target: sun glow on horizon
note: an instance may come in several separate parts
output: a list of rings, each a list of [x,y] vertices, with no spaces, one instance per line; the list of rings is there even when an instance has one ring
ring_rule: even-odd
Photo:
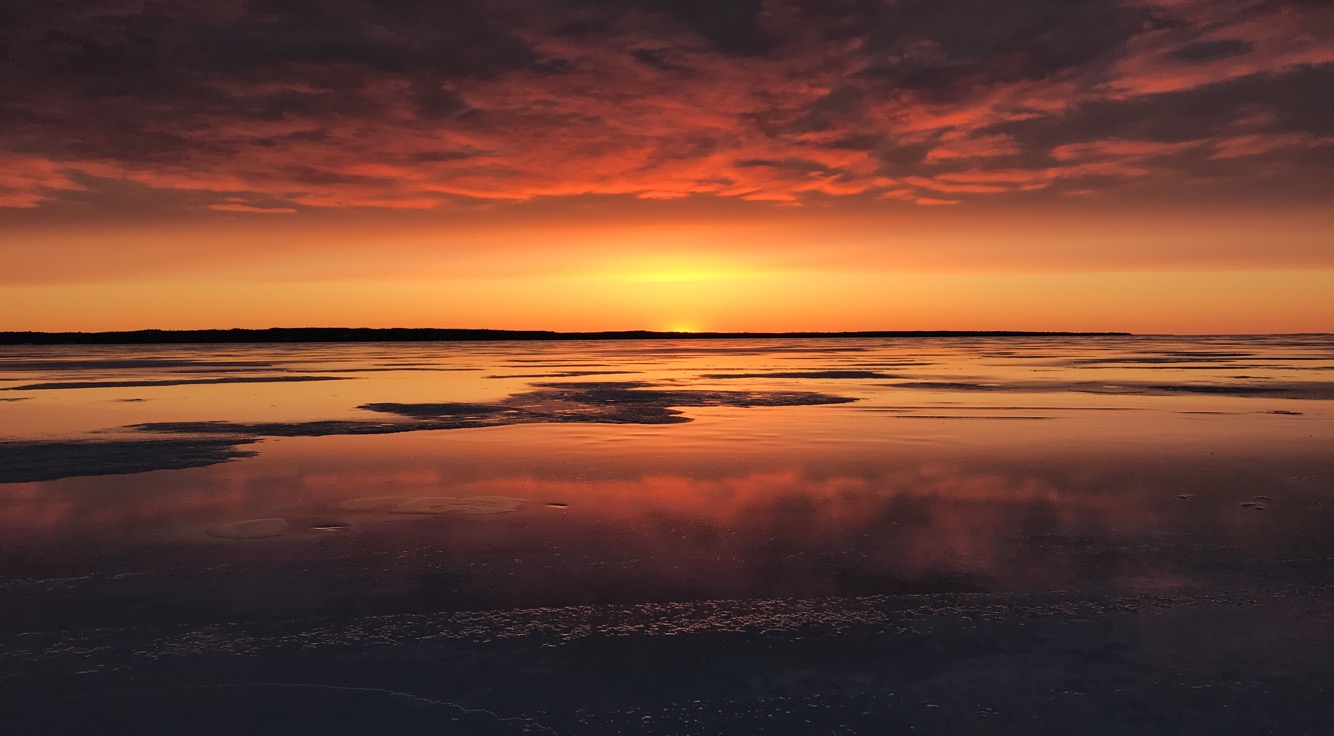
[[[736,254],[723,255],[717,252],[664,248],[629,257],[603,255],[572,274],[577,278],[600,282],[610,282],[640,284],[678,284],[762,280],[789,275],[793,270],[781,268],[769,258],[764,259]]]
[[[738,279],[747,277],[745,273],[719,269],[697,268],[674,268],[672,269],[660,269],[641,272],[619,273],[608,274],[603,278],[616,281],[660,283],[691,282],[721,281]]]

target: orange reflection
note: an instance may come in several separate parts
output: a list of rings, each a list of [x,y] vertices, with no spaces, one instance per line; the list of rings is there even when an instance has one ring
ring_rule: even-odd
[[[809,460],[766,470],[722,469],[701,476],[623,467],[591,478],[553,458],[519,474],[501,471],[503,451],[463,466],[422,454],[436,442],[420,441],[413,452],[368,463],[357,457],[344,468],[309,464],[309,455],[273,448],[259,459],[205,469],[10,486],[0,498],[0,529],[11,543],[27,547],[133,546],[211,548],[214,555],[260,551],[276,560],[323,554],[335,549],[399,555],[400,565],[427,570],[444,566],[482,586],[481,571],[499,556],[525,560],[526,571],[510,585],[488,580],[488,594],[514,602],[536,592],[578,591],[597,598],[620,584],[648,597],[696,596],[823,595],[927,589],[1044,589],[1106,583],[1135,587],[1188,584],[1192,574],[1171,559],[1145,558],[1126,552],[1183,530],[1257,548],[1272,541],[1273,527],[1257,526],[1257,514],[1241,514],[1227,492],[1185,504],[1176,494],[1233,482],[1245,494],[1267,487],[1250,474],[1211,473],[1195,485],[1180,485],[1159,461],[1139,472],[1125,472],[1115,463],[916,460],[904,456],[882,457],[838,473]],[[527,499],[520,512],[493,516],[421,515],[336,510],[335,503],[352,497],[506,496]],[[220,522],[275,516],[290,520],[295,532],[281,539],[239,542],[211,539],[203,531]],[[1314,522],[1289,516],[1279,522],[1290,529]],[[329,525],[348,525],[336,537],[313,529]]]

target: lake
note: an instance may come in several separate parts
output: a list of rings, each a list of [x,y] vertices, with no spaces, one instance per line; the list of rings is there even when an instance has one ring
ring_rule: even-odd
[[[0,716],[7,732],[599,734],[1124,733],[1334,733],[1334,335],[1299,336],[649,340],[265,345],[0,347]]]

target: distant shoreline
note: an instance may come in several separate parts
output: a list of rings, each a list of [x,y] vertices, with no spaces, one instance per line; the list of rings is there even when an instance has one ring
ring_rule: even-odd
[[[0,345],[53,345],[82,344],[105,345],[141,344],[230,344],[404,342],[518,341],[622,340],[688,339],[693,340],[728,339],[881,338],[1130,336],[1128,332],[960,331],[734,332],[664,332],[635,330],[629,331],[569,332],[526,330],[408,328],[270,328],[264,329],[174,330],[149,330],[102,332],[0,332]]]

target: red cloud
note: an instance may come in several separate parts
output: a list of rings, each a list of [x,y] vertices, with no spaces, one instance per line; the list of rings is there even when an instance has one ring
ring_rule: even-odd
[[[188,94],[145,93],[137,106],[122,96],[73,94],[78,84],[109,83],[93,68],[62,92],[42,93],[40,74],[13,75],[34,91],[20,106],[29,121],[0,134],[1,207],[34,207],[109,179],[188,194],[216,211],[271,213],[306,207],[430,208],[452,200],[519,200],[601,193],[655,199],[703,196],[795,203],[815,197],[865,196],[940,205],[939,192],[974,197],[1041,190],[1082,191],[1179,167],[1330,145],[1329,137],[1279,128],[1291,121],[1272,111],[1217,111],[1234,119],[1153,138],[1154,119],[1127,118],[1118,131],[1098,130],[1093,105],[1146,105],[1232,80],[1269,77],[1334,62],[1327,16],[1312,5],[1228,1],[1107,1],[1109,17],[1138,13],[1178,21],[1132,27],[1102,56],[1041,70],[1042,56],[1011,48],[976,58],[965,56],[973,48],[926,36],[879,48],[873,38],[834,31],[778,2],[758,21],[772,42],[762,53],[741,54],[686,20],[641,12],[612,14],[600,32],[580,35],[550,31],[570,19],[545,6],[504,38],[518,46],[491,69],[471,69],[509,46],[480,44],[457,72],[423,76],[391,60],[421,51],[388,32],[352,39],[366,47],[365,58],[307,59],[321,48],[287,48],[280,34],[268,40],[279,60],[229,73],[193,74]],[[238,7],[218,16],[174,17],[174,23],[223,27],[246,18]]]
[[[268,208],[230,202],[208,205],[209,209],[216,211],[225,212],[268,214],[291,214],[298,211],[292,208]]]
[[[0,152],[0,207],[26,208],[39,207],[43,202],[55,197],[59,191],[79,190],[85,188],[73,180],[67,167],[60,162],[36,156]]]

